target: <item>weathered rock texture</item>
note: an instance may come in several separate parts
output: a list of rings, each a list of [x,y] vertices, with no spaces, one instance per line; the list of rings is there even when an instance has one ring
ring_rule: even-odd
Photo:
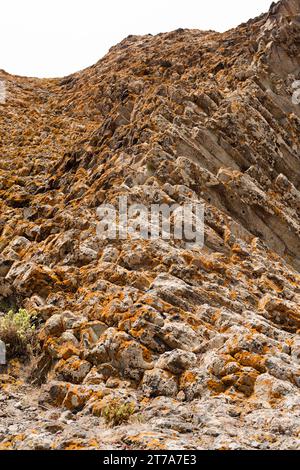
[[[300,0],[284,0],[271,6],[270,12],[223,34],[184,29],[155,36],[129,36],[92,67],[63,79],[43,80],[15,77],[0,71],[0,79],[7,83],[8,100],[0,106],[1,132],[0,177],[0,293],[3,305],[13,304],[37,311],[42,352],[29,375],[36,388],[41,386],[40,401],[43,407],[54,406],[73,412],[72,430],[91,419],[84,447],[175,448],[248,449],[300,449],[300,105],[292,104],[293,84],[300,76]],[[104,202],[115,204],[119,195],[126,195],[131,203],[205,202],[205,247],[189,249],[181,242],[130,240],[103,242],[96,237],[97,207]],[[26,429],[26,408],[24,404],[22,430],[3,418],[0,439],[4,448],[69,447],[59,441],[63,429],[51,427],[39,438],[27,431],[42,417],[33,410]],[[133,402],[145,421],[137,421],[115,433],[113,442],[103,444],[109,433],[99,433],[101,408],[115,397]],[[2,400],[10,401],[10,385],[6,386]]]

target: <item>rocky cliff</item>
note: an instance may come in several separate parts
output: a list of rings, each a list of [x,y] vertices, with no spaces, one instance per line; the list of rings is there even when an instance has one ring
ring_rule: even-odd
[[[300,106],[295,96],[300,76],[300,0],[284,0],[272,5],[269,12],[225,33],[181,29],[170,33],[128,37],[92,67],[63,79],[38,79],[17,77],[0,70],[0,80],[6,84],[7,99],[0,107],[0,287],[1,311],[13,305],[37,312],[40,353],[30,366],[15,365],[2,376],[0,438],[2,448],[73,448],[300,449]],[[189,247],[179,240],[102,240],[97,237],[97,208],[104,203],[117,204],[118,196],[127,196],[129,202],[146,204],[201,203],[205,206],[205,247]],[[104,427],[101,411],[110,401],[133,402],[136,411],[129,424],[110,430]]]

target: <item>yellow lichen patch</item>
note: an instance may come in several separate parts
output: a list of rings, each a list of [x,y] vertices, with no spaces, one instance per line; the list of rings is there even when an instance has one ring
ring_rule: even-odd
[[[86,448],[86,445],[84,444],[79,440],[73,440],[71,441],[70,441],[65,445],[64,450],[68,451],[72,451],[83,450]]]
[[[276,293],[279,293],[283,291],[283,286],[280,286],[266,276],[262,276],[261,279],[261,285],[262,285],[268,290],[272,291]]]
[[[12,450],[14,446],[14,443],[11,441],[8,441],[0,443],[0,450],[3,451],[8,450]]]
[[[236,300],[238,297],[238,292],[234,290],[232,291],[231,291],[229,295],[231,300]]]
[[[208,272],[214,272],[221,273],[223,274],[226,270],[226,265],[218,260],[216,256],[210,255],[212,256],[199,256],[198,258],[194,258],[192,262],[193,266],[201,268]]]
[[[88,446],[91,447],[98,449],[100,448],[99,442],[97,440],[93,439],[92,439],[88,442]]]
[[[72,411],[73,410],[79,410],[83,408],[92,395],[92,391],[90,390],[84,389],[80,389],[73,386],[68,390],[68,391],[64,400],[63,401],[63,406],[68,409]]]
[[[207,385],[208,389],[212,391],[213,393],[218,394],[225,392],[227,385],[222,382],[222,381],[211,379],[210,378],[207,382]]]
[[[180,384],[184,385],[183,386],[186,384],[191,384],[195,382],[196,382],[196,374],[190,371],[187,371],[183,373],[180,378]]]
[[[253,394],[254,390],[254,386],[257,378],[259,374],[259,372],[255,370],[251,370],[253,371],[242,372],[238,374],[239,376],[238,380],[236,381],[234,387],[235,385],[236,390],[242,393],[247,397],[249,397]]]
[[[261,373],[263,373],[267,370],[264,364],[265,362],[265,358],[257,354],[248,352],[246,351],[242,351],[235,354],[234,357],[242,366],[253,367],[251,368],[255,369]]]
[[[78,348],[72,343],[71,342],[67,342],[63,344],[57,349],[58,358],[59,357],[60,357],[65,360],[66,360],[72,356],[79,356],[80,352]]]

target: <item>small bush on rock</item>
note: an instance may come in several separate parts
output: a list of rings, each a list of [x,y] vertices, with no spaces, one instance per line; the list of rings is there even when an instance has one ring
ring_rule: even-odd
[[[130,418],[135,412],[135,407],[133,403],[124,403],[117,400],[112,400],[108,405],[103,408],[102,412],[102,416],[104,417],[106,424],[113,426],[117,426],[128,422]]]
[[[33,325],[34,315],[24,309],[19,309],[16,313],[12,309],[0,319],[0,339],[6,344],[7,352],[7,359],[18,358],[26,358],[31,355],[35,342],[35,326]]]

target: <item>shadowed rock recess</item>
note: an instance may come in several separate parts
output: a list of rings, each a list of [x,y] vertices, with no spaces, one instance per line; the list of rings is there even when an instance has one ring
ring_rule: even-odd
[[[270,11],[224,34],[182,29],[153,36],[129,36],[92,67],[62,79],[37,79],[12,76],[0,70],[0,80],[6,82],[7,101],[0,105],[0,310],[5,311],[10,305],[36,311],[40,352],[29,366],[12,362],[0,376],[0,448],[11,449],[300,449],[300,105],[292,97],[300,75],[300,0],[284,0],[271,6]],[[103,203],[116,204],[119,196],[128,196],[128,203],[175,203],[199,202],[205,204],[205,247],[188,249],[182,241],[128,239],[103,241],[96,236],[97,208]],[[111,430],[101,416],[105,405],[115,403],[134,403],[135,412],[128,422]]]

